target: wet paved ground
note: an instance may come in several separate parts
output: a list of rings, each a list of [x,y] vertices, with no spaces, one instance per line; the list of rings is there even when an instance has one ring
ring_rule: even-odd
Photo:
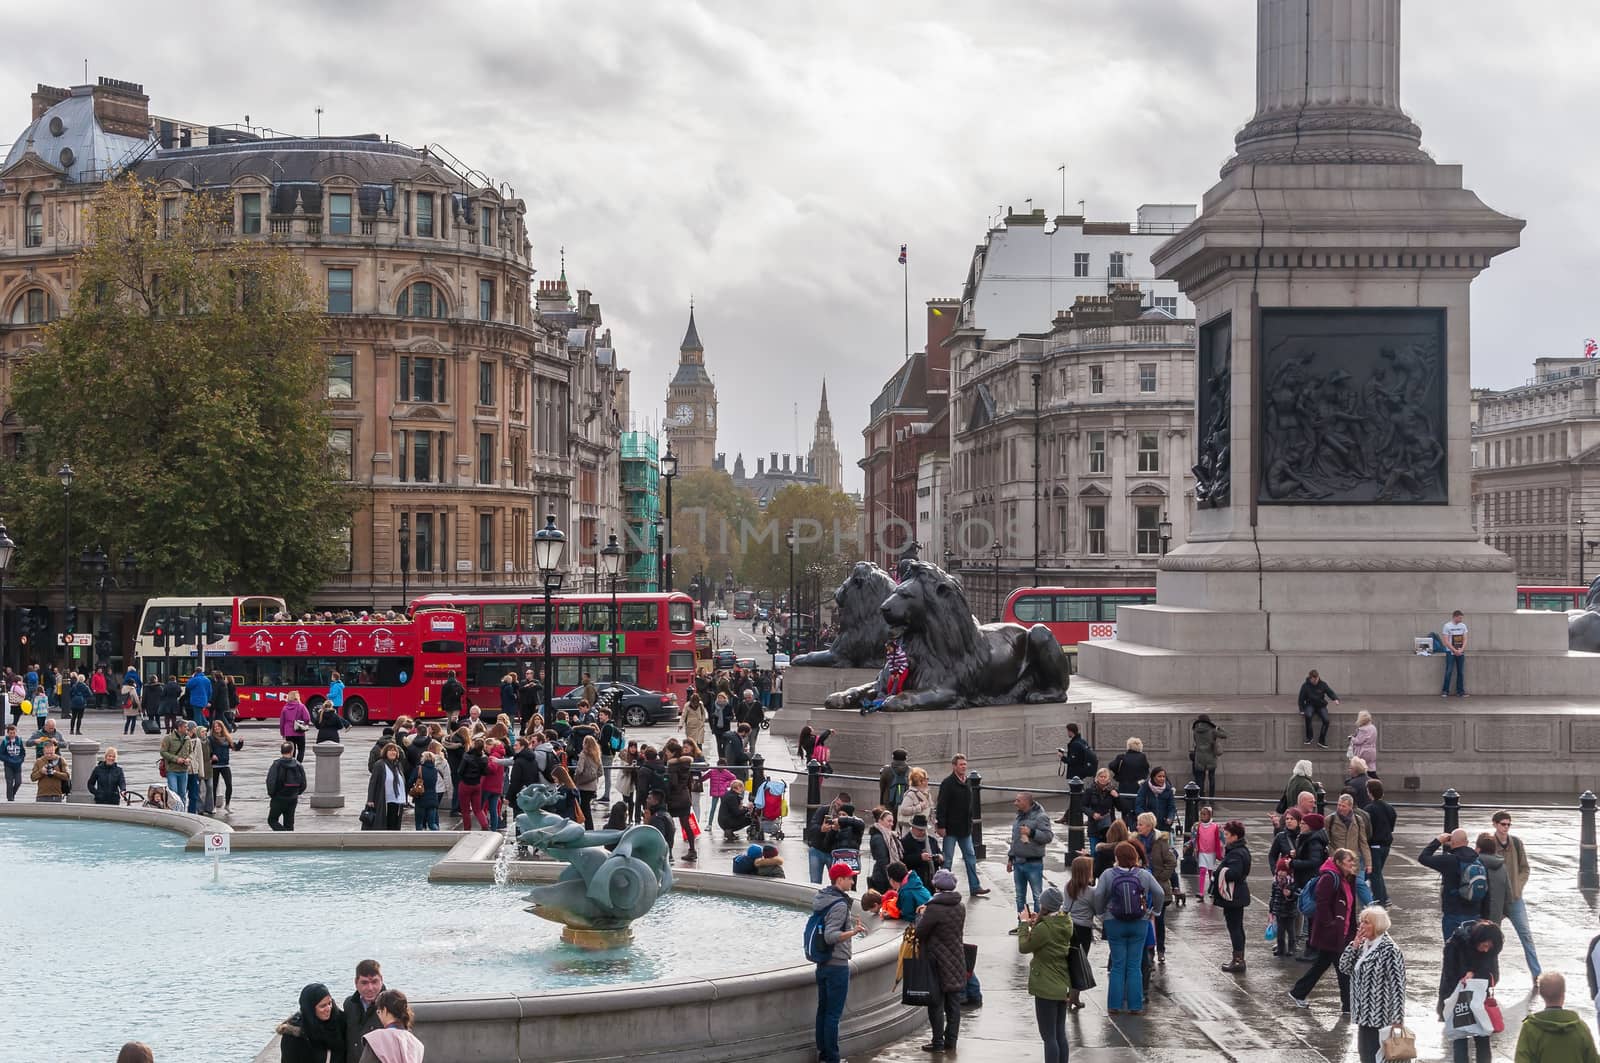
[[[1187,907],[1168,909],[1168,962],[1155,973],[1145,1016],[1108,1016],[1103,986],[1086,995],[1086,1007],[1068,1020],[1074,1059],[1112,1063],[1205,1060],[1272,1063],[1355,1060],[1355,1027],[1339,1018],[1336,982],[1330,973],[1312,994],[1309,1011],[1289,1006],[1285,992],[1304,966],[1273,957],[1262,935],[1267,913],[1262,900],[1246,912],[1249,971],[1241,977],[1218,971],[1230,952],[1220,911],[1191,901]],[[976,1063],[1040,1059],[1031,999],[1026,992],[1027,964],[1006,932],[1014,925],[1014,893],[1004,866],[1004,833],[1010,828],[991,814],[989,857],[980,870],[993,895],[968,902],[967,940],[977,944],[986,1004],[964,1016],[959,1058]],[[1594,1008],[1584,999],[1584,948],[1599,929],[1595,899],[1577,890],[1578,818],[1576,811],[1535,813],[1510,804],[1534,868],[1528,891],[1533,931],[1544,969],[1563,971],[1573,992],[1569,1002],[1593,1026]],[[1433,1010],[1441,953],[1436,874],[1416,864],[1415,855],[1443,826],[1439,810],[1401,808],[1396,847],[1385,870],[1393,901],[1394,932],[1408,963],[1407,1024],[1416,1031],[1423,1060],[1449,1059]],[[266,801],[262,790],[266,767],[276,755],[276,726],[258,722],[242,727],[246,748],[235,755],[235,796],[230,820],[238,830],[265,829]],[[355,830],[368,748],[378,731],[365,727],[349,732],[342,774],[349,805],[338,813],[313,812],[301,801],[299,830]],[[1528,1008],[1531,981],[1515,936],[1507,922],[1500,997],[1508,1031],[1494,1039],[1495,1059],[1512,1060],[1517,1029]],[[85,737],[118,746],[131,786],[154,782],[159,736],[120,736],[120,716],[90,714]],[[1256,859],[1252,887],[1265,889],[1266,805],[1218,802],[1218,819],[1243,818]],[[887,1063],[923,1059],[926,1030],[893,1046],[856,1059]],[[797,821],[782,844],[791,877],[804,878],[806,861]],[[699,866],[722,871],[743,845],[710,841]],[[771,765],[790,756],[781,738],[767,733],[758,746]],[[1488,828],[1489,808],[1462,811],[1462,826],[1474,833]],[[1060,847],[1053,849],[1046,874],[1058,884],[1064,878]],[[663,726],[629,732],[642,740],[663,742],[672,730]],[[845,782],[831,785],[854,788],[863,806],[874,784]],[[1096,942],[1092,956],[1098,971],[1107,959],[1104,942]],[[31,800],[33,784],[25,782],[18,799]],[[1045,801],[1055,816],[1060,802]]]

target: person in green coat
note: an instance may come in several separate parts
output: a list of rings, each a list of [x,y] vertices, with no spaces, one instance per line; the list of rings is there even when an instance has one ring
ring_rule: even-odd
[[[1018,933],[1018,945],[1020,953],[1032,955],[1029,972],[1028,991],[1034,997],[1036,1018],[1043,1044],[1045,1063],[1068,1063],[1068,1044],[1066,1031],[1067,1001],[1072,991],[1068,959],[1073,937],[1073,922],[1061,910],[1064,898],[1059,888],[1050,885],[1040,896],[1037,911],[1024,911]]]
[[[1296,806],[1301,793],[1316,793],[1316,785],[1311,776],[1312,766],[1308,760],[1301,759],[1294,765],[1290,778],[1276,807],[1276,812],[1281,816],[1288,808]]]
[[[1564,976],[1557,972],[1545,972],[1536,980],[1536,989],[1545,1005],[1544,1009],[1529,1016],[1521,1026],[1515,1050],[1515,1063],[1597,1063],[1600,1059],[1593,1039],[1583,1019],[1574,1012],[1564,1007],[1566,987]]]
[[[1203,796],[1214,798],[1216,794],[1216,773],[1221,752],[1221,741],[1228,737],[1225,731],[1212,722],[1207,714],[1200,714],[1192,725],[1192,745],[1191,760],[1193,781],[1199,786]]]

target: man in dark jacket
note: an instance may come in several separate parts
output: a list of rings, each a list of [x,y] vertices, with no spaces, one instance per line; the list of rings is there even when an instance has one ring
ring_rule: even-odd
[[[1082,737],[1078,723],[1069,723],[1066,728],[1068,739],[1063,758],[1067,779],[1078,778],[1087,783],[1092,780],[1098,768],[1098,758],[1090,744]]]
[[[292,742],[284,741],[280,747],[280,756],[269,768],[266,780],[266,791],[269,797],[268,827],[275,831],[293,831],[295,815],[298,799],[306,790],[306,778],[303,766],[295,757],[296,747]]]
[[[355,984],[356,992],[347,997],[342,1007],[346,1028],[347,1059],[360,1060],[363,1049],[363,1039],[366,1033],[382,1028],[375,1002],[385,988],[380,966],[376,960],[361,960],[356,967]]]
[[[1323,816],[1313,812],[1303,816],[1294,854],[1291,858],[1291,866],[1297,896],[1316,876],[1328,858],[1328,839]],[[1310,928],[1295,908],[1290,911],[1299,921],[1304,934],[1304,950],[1297,958],[1305,962],[1313,962],[1316,958],[1310,942]]]
[[[1376,903],[1389,907],[1389,896],[1383,874],[1383,868],[1392,845],[1397,814],[1393,806],[1383,799],[1384,789],[1382,782],[1374,779],[1368,779],[1366,786],[1371,801],[1365,810],[1371,823],[1371,831],[1369,839],[1371,857],[1368,879]]]
[[[1356,809],[1366,810],[1371,800],[1366,786],[1371,777],[1367,773],[1367,763],[1359,756],[1348,761],[1347,774],[1341,791],[1350,795]]]
[[[454,670],[448,672],[440,693],[440,707],[448,719],[456,719],[460,716],[465,689],[458,679]]]
[[[536,677],[532,669],[526,669],[517,692],[518,709],[521,719],[521,729],[526,732],[531,726],[533,717],[538,714],[538,708],[542,699],[542,684]]]
[[[515,803],[516,797],[527,785],[540,781],[541,775],[535,750],[524,737],[520,737],[515,741],[512,761],[507,779],[506,795],[513,808],[517,807]]]
[[[1338,696],[1326,682],[1322,680],[1316,670],[1311,670],[1300,688],[1298,696],[1298,707],[1304,721],[1305,746],[1312,744],[1313,716],[1320,717],[1321,728],[1317,743],[1321,748],[1328,748],[1326,739],[1329,726],[1328,703],[1340,704]]]
[[[1458,926],[1483,918],[1487,899],[1487,889],[1484,897],[1476,902],[1464,899],[1460,893],[1464,868],[1478,862],[1478,853],[1472,846],[1465,830],[1458,829],[1449,834],[1442,834],[1429,842],[1419,855],[1418,862],[1441,874],[1440,891],[1443,939],[1448,943]]]
[[[972,830],[972,795],[967,779],[967,760],[964,755],[958,754],[952,760],[952,772],[940,782],[935,805],[935,822],[937,832],[943,843],[943,864],[948,869],[953,869],[954,852],[959,848],[963,858],[967,875],[970,895],[975,897],[987,895],[990,891],[981,887],[977,872],[977,862],[971,838]]]
[[[917,873],[921,882],[928,883],[942,862],[937,843],[929,834],[929,824],[925,815],[917,814],[912,817],[909,831],[902,839],[904,863],[909,870]]]

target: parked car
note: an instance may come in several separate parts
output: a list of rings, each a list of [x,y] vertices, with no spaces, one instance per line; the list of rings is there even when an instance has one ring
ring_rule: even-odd
[[[609,692],[614,688],[621,693],[614,702],[616,716],[625,727],[639,727],[652,724],[676,722],[680,716],[680,708],[676,695],[651,691],[633,684],[623,682],[599,684],[601,703],[609,700]],[[581,692],[575,692],[552,699],[552,709],[572,711],[576,709]]]
[[[715,619],[720,622],[725,622],[729,620],[729,612],[725,609],[718,609],[715,613]]]
[[[718,671],[730,671],[738,666],[738,659],[736,651],[725,649],[716,651],[713,659],[714,669]]]

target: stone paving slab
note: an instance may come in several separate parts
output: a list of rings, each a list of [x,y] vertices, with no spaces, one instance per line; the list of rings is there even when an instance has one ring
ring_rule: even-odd
[[[1290,1008],[1285,991],[1304,968],[1299,963],[1274,959],[1262,937],[1267,908],[1260,900],[1246,912],[1248,973],[1237,979],[1216,969],[1229,953],[1221,912],[1193,900],[1190,880],[1191,903],[1168,911],[1168,962],[1153,975],[1150,1009],[1145,1017],[1108,1016],[1103,987],[1086,995],[1086,1008],[1068,1020],[1074,1059],[1115,1063],[1229,1059],[1241,1063],[1331,1063],[1354,1059],[1354,1028],[1338,1016],[1336,984],[1331,974],[1313,991],[1310,1010]],[[1014,894],[1003,864],[1002,822],[992,814],[986,824],[990,858],[982,863],[982,877],[995,893],[968,903],[967,939],[979,946],[978,969],[987,1003],[964,1017],[959,1058],[974,1063],[1039,1059],[1031,998],[1026,994],[1027,962],[1006,932],[1014,923]],[[1533,930],[1544,967],[1565,972],[1575,997],[1568,1002],[1593,1026],[1594,1012],[1583,996],[1583,948],[1597,931],[1596,900],[1577,890],[1578,822],[1576,811],[1526,812],[1513,804],[1517,832],[1525,841],[1534,873],[1527,893]],[[1432,1011],[1441,955],[1436,874],[1416,864],[1415,855],[1440,828],[1440,812],[1432,807],[1401,810],[1396,847],[1385,872],[1396,904],[1391,915],[1408,964],[1407,1023],[1416,1031],[1423,1061],[1450,1058]],[[242,831],[264,830],[266,803],[261,791],[267,765],[276,755],[276,732],[271,724],[246,724],[241,731],[247,747],[237,755],[233,826]],[[1517,1026],[1525,1015],[1531,982],[1515,935],[1507,924],[1500,997],[1509,1029],[1492,1042],[1496,1059],[1512,1060]],[[154,781],[158,736],[120,736],[120,719],[91,713],[84,736],[118,746],[132,784]],[[1255,860],[1252,887],[1265,889],[1266,807],[1217,801],[1218,819],[1238,815],[1246,823]],[[369,728],[347,732],[349,750],[341,761],[345,792],[355,794],[365,781],[365,751],[378,732]],[[799,829],[804,793],[803,779],[792,800],[795,818],[781,847],[792,879],[805,879],[807,860]],[[355,830],[358,807],[315,814],[302,803],[298,825],[307,832]],[[885,1063],[925,1059],[926,1031],[876,1052],[851,1058]],[[705,840],[700,869],[725,873],[745,843],[724,844],[712,833]],[[769,765],[796,767],[792,749],[770,734],[760,744]],[[1466,809],[1461,824],[1474,833],[1488,826],[1488,809]],[[1046,868],[1050,881],[1061,883],[1066,865],[1060,848],[1053,848]],[[864,807],[873,784],[830,780],[825,793],[853,787]],[[659,744],[672,732],[665,726],[634,732]],[[1090,958],[1101,968],[1107,956],[1103,942],[1096,942]],[[26,782],[19,798],[30,801],[33,787]],[[1060,800],[1046,800],[1044,805],[1058,815]]]

